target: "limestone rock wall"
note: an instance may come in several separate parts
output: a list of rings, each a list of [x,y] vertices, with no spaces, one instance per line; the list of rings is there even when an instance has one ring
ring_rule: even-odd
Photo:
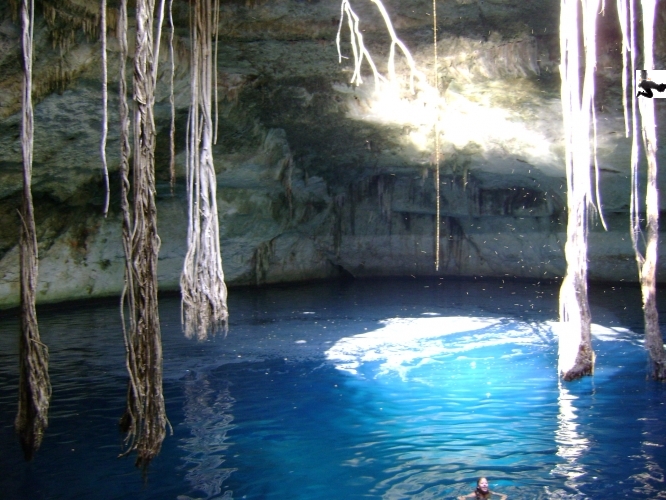
[[[219,131],[215,154],[224,271],[228,285],[249,285],[352,276],[438,275],[554,278],[563,276],[566,198],[558,74],[557,1],[438,1],[440,67],[437,75],[440,93],[436,101],[423,89],[397,96],[375,94],[369,67],[364,67],[364,85],[351,87],[352,60],[339,61],[335,40],[340,17],[340,3],[320,0],[223,2],[218,59]],[[103,192],[99,146],[101,122],[100,59],[94,26],[96,12],[83,0],[45,0],[37,3],[34,192],[40,254],[40,302],[120,294],[123,282],[118,191],[117,43],[110,37],[110,130],[107,148],[113,192],[110,215],[102,217]],[[609,231],[603,230],[599,216],[591,222],[589,265],[592,280],[636,280],[636,266],[629,236],[629,142],[624,136],[620,79],[619,39],[610,4],[600,34],[597,108],[601,206]],[[168,49],[162,45],[156,112],[159,139],[156,162],[159,231],[162,243],[159,264],[161,290],[177,290],[185,247],[186,200],[184,183],[185,127],[189,94],[187,2],[176,1],[175,77],[178,175],[173,191],[169,183]],[[18,234],[21,172],[19,31],[8,5],[0,8],[0,308],[18,305]],[[413,53],[417,66],[433,81],[431,3],[418,0],[386,0],[396,31]],[[387,70],[388,40],[382,20],[371,1],[357,0],[352,3],[363,22],[364,38],[382,73]],[[434,132],[429,117],[437,108],[441,121],[441,265],[435,270]],[[351,57],[347,32],[343,30],[342,55]],[[408,70],[404,59],[397,58],[397,71],[404,76]],[[665,123],[663,101],[657,101],[658,117]],[[662,58],[664,41],[657,39],[657,55]],[[664,5],[660,5],[659,23],[664,23]],[[116,6],[109,2],[110,20]]]

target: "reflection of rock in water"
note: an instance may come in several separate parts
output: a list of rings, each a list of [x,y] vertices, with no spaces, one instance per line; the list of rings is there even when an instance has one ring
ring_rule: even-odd
[[[190,453],[182,459],[186,462],[182,467],[187,470],[186,478],[192,485],[193,489],[204,492],[207,498],[228,499],[232,498],[232,491],[227,491],[221,497],[222,485],[236,469],[221,467],[225,460],[224,454],[230,445],[227,441],[227,432],[234,427],[231,423],[234,417],[230,412],[235,401],[231,396],[228,385],[221,389],[213,388],[205,376],[194,377],[184,383],[185,402],[184,409],[185,418],[184,423],[191,428],[191,437],[183,439],[180,447]],[[190,499],[183,495],[181,499]]]

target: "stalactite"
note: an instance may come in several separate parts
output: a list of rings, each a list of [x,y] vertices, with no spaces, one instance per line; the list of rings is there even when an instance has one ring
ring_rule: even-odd
[[[42,0],[41,6],[48,29],[53,48],[59,48],[63,54],[75,43],[77,34],[82,33],[89,39],[97,38],[101,25],[101,16],[107,17],[108,24],[116,24],[115,9],[103,12],[95,8],[95,2],[82,2],[74,0]]]
[[[584,68],[583,88],[581,95],[579,70],[581,66],[579,40],[579,21],[578,16],[579,0],[562,0],[560,24],[561,82],[562,105],[565,135],[568,219],[565,252],[567,271],[560,290],[560,319],[564,327],[560,333],[560,375],[567,381],[593,373],[595,357],[591,342],[591,319],[587,291],[587,243],[589,210],[591,206],[590,149],[590,131],[594,93],[594,72],[596,64],[596,20],[600,0],[581,0],[583,16]],[[563,360],[571,360],[574,362],[565,364]]]
[[[216,63],[213,59],[213,41],[217,28],[213,21],[217,19],[218,1],[197,0],[194,5],[192,24],[191,102],[188,125],[187,184],[189,206],[188,247],[181,278],[182,309],[185,334],[188,338],[196,337],[201,340],[221,329],[226,330],[228,315],[226,300],[227,293],[222,266],[216,188],[216,179],[212,149],[214,133],[212,114],[213,74],[216,70]]]
[[[270,267],[270,262],[274,252],[274,240],[262,242],[257,246],[255,252],[255,282],[258,287],[265,282],[268,271]]]
[[[123,314],[123,326],[127,356],[127,367],[130,378],[127,397],[127,409],[121,420],[121,427],[127,434],[125,455],[137,450],[136,466],[146,467],[159,452],[166,433],[167,420],[162,389],[162,351],[157,296],[157,260],[160,242],[157,233],[154,166],[155,134],[153,108],[156,77],[154,51],[160,39],[153,45],[154,0],[138,0],[136,7],[136,44],[134,60],[134,111],[133,115],[134,153],[131,185],[129,178],[130,145],[129,140],[129,112],[126,100],[125,66],[127,55],[127,0],[122,0],[118,28],[121,51],[120,75],[121,159],[121,204],[123,215],[123,244],[126,256],[125,285],[121,302],[121,312],[126,298],[129,315],[127,325]],[[133,189],[132,203],[129,202],[129,188]]]
[[[39,447],[48,424],[48,411],[51,394],[51,389],[48,371],[48,349],[40,340],[35,304],[36,298],[38,264],[36,231],[33,208],[31,189],[34,121],[32,103],[32,79],[34,12],[34,1],[23,0],[20,7],[20,16],[22,24],[22,40],[24,73],[23,88],[21,141],[23,156],[23,199],[20,213],[21,221],[20,237],[21,313],[21,324],[19,344],[19,399],[18,410],[15,422],[15,428],[19,436],[26,460],[30,460]]]
[[[284,189],[289,213],[289,221],[293,220],[293,197],[292,180],[294,168],[294,159],[287,145],[286,147],[286,152],[284,152],[284,156],[276,162],[277,178],[281,183]]]
[[[656,156],[657,144],[654,100],[646,98],[638,98],[641,121],[641,131],[647,159],[647,168],[645,243],[644,252],[640,247],[643,235],[640,217],[636,101],[634,97],[632,109],[632,155],[631,160],[632,180],[631,203],[631,228],[632,242],[637,263],[643,302],[645,329],[645,345],[650,361],[650,375],[656,380],[666,380],[666,353],[659,325],[656,297],[656,280],[658,245],[659,202],[657,181],[658,167]],[[627,8],[627,0],[618,0],[618,12],[623,33],[624,66],[623,71],[623,90],[626,95],[627,52],[630,48],[632,82],[635,77],[635,58],[636,50],[633,0]],[[653,44],[656,0],[642,0],[644,69],[649,71],[654,67]],[[624,98],[625,119],[628,123],[626,99]],[[634,81],[632,97],[636,95],[636,86]],[[627,13],[631,19],[627,23]]]

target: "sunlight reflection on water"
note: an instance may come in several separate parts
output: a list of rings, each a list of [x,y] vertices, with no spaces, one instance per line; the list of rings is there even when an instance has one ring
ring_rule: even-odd
[[[34,463],[24,465],[11,427],[15,409],[16,371],[15,321],[0,320],[0,470],[0,491],[9,492],[7,500],[75,498],[134,499],[192,498],[317,499],[358,498],[408,499],[451,498],[470,492],[477,476],[488,475],[493,488],[514,499],[665,498],[663,467],[666,463],[665,395],[663,386],[645,380],[645,356],[639,335],[619,325],[618,312],[629,295],[603,296],[604,310],[595,305],[594,314],[607,322],[593,327],[597,364],[595,375],[569,385],[557,383],[557,341],[551,322],[557,308],[555,288],[539,285],[543,314],[508,307],[525,301],[534,284],[486,283],[451,283],[438,290],[403,282],[365,283],[341,286],[324,285],[254,290],[234,295],[230,336],[199,343],[184,340],[180,331],[177,299],[162,300],[167,413],[176,434],[167,438],[145,484],[129,460],[116,460],[120,441],[115,425],[123,409],[126,384],[122,341],[115,304],[56,311],[41,316],[43,337],[50,345],[54,392],[51,425]],[[511,303],[484,300],[482,292],[498,296],[498,287]],[[627,315],[622,324],[641,323]],[[503,315],[491,315],[500,304]]]

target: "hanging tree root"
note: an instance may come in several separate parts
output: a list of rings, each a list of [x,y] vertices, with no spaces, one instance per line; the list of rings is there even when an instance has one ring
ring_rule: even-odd
[[[133,451],[137,452],[136,465],[145,469],[159,452],[168,427],[162,387],[162,351],[157,296],[157,264],[160,241],[157,232],[154,165],[155,135],[153,108],[159,34],[153,48],[154,0],[137,0],[136,52],[134,59],[134,88],[135,102],[134,125],[133,200],[129,203],[130,179],[129,110],[127,104],[125,77],[125,66],[127,55],[127,0],[121,0],[118,30],[121,57],[120,66],[120,81],[121,155],[120,168],[121,180],[122,238],[126,261],[125,272],[125,287],[121,301],[121,312],[126,351],[126,363],[129,376],[126,411],[120,422],[121,430],[127,433],[125,440],[126,449],[120,456],[126,456]],[[126,323],[123,311],[126,298],[129,317]],[[160,6],[160,25],[163,10]]]
[[[191,29],[192,35],[191,93],[190,116],[188,125],[187,188],[189,205],[188,246],[180,281],[182,298],[182,319],[186,337],[205,340],[209,334],[222,330],[226,332],[228,316],[227,303],[227,292],[223,274],[216,190],[216,176],[213,159],[214,130],[213,125],[212,89],[216,65],[213,59],[213,41],[217,31],[217,13],[219,9],[218,1],[200,0],[194,6]]]
[[[22,39],[24,72],[21,139],[23,156],[23,200],[20,214],[21,222],[19,246],[20,250],[21,298],[21,323],[19,349],[19,395],[18,410],[15,422],[15,429],[19,436],[26,460],[30,460],[39,447],[48,424],[48,411],[51,394],[51,388],[48,370],[48,349],[40,340],[36,312],[37,269],[38,265],[36,231],[31,191],[31,185],[34,121],[32,103],[32,51],[34,16],[34,3],[27,0],[23,0],[20,10],[22,25]]]
[[[593,373],[594,357],[591,342],[591,321],[587,291],[587,268],[588,222],[592,201],[590,165],[594,163],[590,149],[590,129],[594,129],[594,71],[596,64],[596,22],[599,0],[583,1],[583,28],[584,54],[580,54],[579,11],[579,0],[561,0],[560,23],[560,53],[561,95],[565,141],[565,166],[567,182],[567,238],[565,248],[566,274],[560,289],[560,320],[571,329],[567,349],[576,350],[574,339],[579,343],[573,367],[560,374],[564,380],[573,380]],[[585,67],[581,92],[581,67]],[[592,150],[597,142],[593,141]]]
[[[623,55],[623,103],[626,135],[632,138],[631,166],[630,232],[637,265],[643,300],[645,331],[645,346],[649,359],[649,370],[648,375],[657,380],[666,380],[666,353],[660,328],[656,300],[656,282],[659,236],[659,199],[657,179],[658,174],[656,125],[654,103],[652,99],[632,99],[632,109],[629,115],[626,96],[628,83],[628,69],[631,75],[632,87],[631,96],[636,95],[635,69],[638,50],[636,45],[635,8],[634,2],[618,0],[618,13],[623,39],[622,49]],[[643,68],[651,70],[654,66],[654,27],[656,2],[652,0],[641,0],[643,36]],[[639,122],[636,111],[640,111],[640,123],[647,164],[647,184],[645,188],[645,211],[641,211],[639,178],[638,126]]]

